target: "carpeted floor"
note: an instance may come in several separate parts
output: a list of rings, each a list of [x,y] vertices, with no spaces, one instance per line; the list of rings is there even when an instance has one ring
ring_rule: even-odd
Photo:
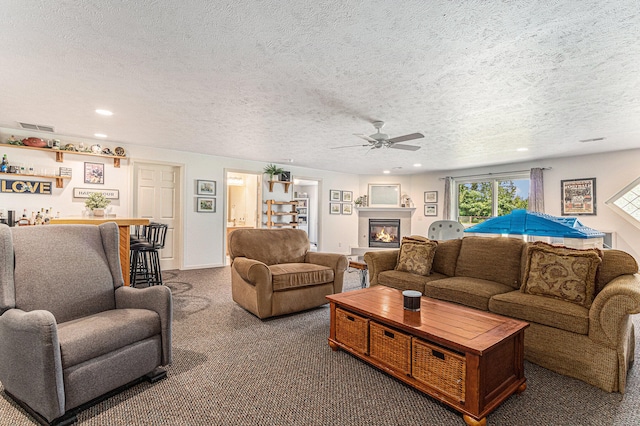
[[[83,425],[426,425],[464,425],[461,415],[343,352],[332,352],[327,343],[329,328],[329,306],[293,315],[262,321],[235,305],[230,296],[230,269],[223,268],[164,273],[164,278],[174,295],[173,363],[168,369],[168,378],[154,384],[141,383],[79,414],[79,423]],[[608,393],[579,381],[565,377],[526,362],[527,390],[519,396],[512,396],[488,417],[488,424],[495,425],[631,425],[640,424],[640,366],[633,367],[628,378],[626,394]],[[2,392],[0,399],[0,425],[30,425],[35,423]],[[345,291],[359,288],[357,272],[346,275]],[[635,317],[636,329],[640,329],[640,319]]]

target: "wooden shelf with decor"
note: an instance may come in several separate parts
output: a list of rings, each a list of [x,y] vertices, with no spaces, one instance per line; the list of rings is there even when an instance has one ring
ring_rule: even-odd
[[[296,209],[298,204],[298,201],[284,201],[266,200],[265,203],[267,205],[265,226],[268,228],[274,228],[289,227],[296,228],[298,224],[297,219],[298,213]],[[280,218],[289,216],[293,219],[289,222],[274,221],[273,218]],[[291,210],[287,211],[281,210],[276,206],[282,206],[281,209],[285,206],[290,206]]]
[[[293,182],[287,181],[274,181],[270,180],[269,182],[268,180],[269,186],[269,192],[273,192],[273,188],[275,183],[283,184],[285,189],[285,193],[287,193],[289,192],[289,188],[292,183]]]
[[[64,162],[64,154],[69,154],[78,155],[98,157],[111,158],[113,159],[113,163],[115,168],[120,168],[120,162],[122,159],[126,159],[129,157],[123,156],[110,155],[104,154],[100,154],[89,152],[81,152],[62,150],[47,148],[34,147],[2,143],[0,146],[4,147],[8,147],[21,149],[36,150],[41,151],[52,152],[56,154],[56,162]]]
[[[72,179],[70,176],[56,176],[33,174],[6,173],[0,173],[0,176],[8,178],[16,176],[32,178],[38,178],[55,179],[56,184],[56,188],[63,188],[63,181]]]

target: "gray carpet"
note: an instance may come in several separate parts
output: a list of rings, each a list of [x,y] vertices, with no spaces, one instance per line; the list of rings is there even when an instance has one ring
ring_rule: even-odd
[[[327,306],[298,314],[262,321],[242,309],[231,300],[229,267],[165,273],[165,281],[174,294],[173,363],[168,369],[168,378],[155,384],[141,383],[79,414],[79,422],[83,425],[400,425],[464,425],[461,415],[343,352],[332,352],[327,343],[329,328],[329,310]],[[488,417],[488,424],[496,425],[631,425],[640,423],[640,366],[633,367],[628,378],[626,395],[607,393],[579,381],[562,376],[530,363],[525,363],[528,388],[521,396],[512,396]],[[2,392],[0,399],[0,425],[30,425],[35,423]],[[357,273],[346,274],[345,291],[359,287]],[[635,318],[636,328],[640,330],[640,318]]]

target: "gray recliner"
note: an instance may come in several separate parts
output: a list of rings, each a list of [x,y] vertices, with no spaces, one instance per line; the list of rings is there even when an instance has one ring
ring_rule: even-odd
[[[125,287],[119,259],[118,226],[112,222],[99,225],[54,225],[11,228],[0,224],[0,380],[6,392],[42,424],[74,422],[77,411],[114,390],[145,377],[153,382],[167,373],[160,367],[171,363],[172,298],[169,288],[162,286],[141,289]]]

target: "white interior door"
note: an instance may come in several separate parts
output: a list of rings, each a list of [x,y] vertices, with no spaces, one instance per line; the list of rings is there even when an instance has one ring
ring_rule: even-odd
[[[180,210],[179,206],[180,200],[179,192],[180,188],[180,168],[176,166],[160,164],[142,163],[136,163],[134,167],[136,193],[134,197],[134,212],[137,217],[147,218],[151,221],[168,224],[165,247],[159,252],[162,270],[178,269],[180,267],[179,250]]]

